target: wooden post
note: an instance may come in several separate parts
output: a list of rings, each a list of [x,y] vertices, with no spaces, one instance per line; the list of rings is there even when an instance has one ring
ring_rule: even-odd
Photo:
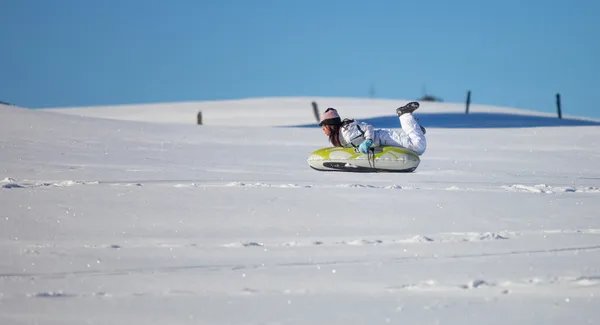
[[[556,96],[556,100],[557,110],[558,118],[561,119],[562,119],[561,102],[561,98],[559,93],[557,93]]]
[[[466,105],[466,109],[465,114],[469,114],[469,110],[471,99],[471,91],[469,90],[467,94]]]
[[[197,115],[197,125],[202,125],[202,113],[200,110]]]
[[[320,121],[320,116],[318,108],[317,103],[313,101],[312,103],[313,111],[315,118],[318,124]]]

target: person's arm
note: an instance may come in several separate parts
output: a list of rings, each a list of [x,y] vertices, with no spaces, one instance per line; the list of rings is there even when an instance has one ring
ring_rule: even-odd
[[[364,133],[364,137],[366,140],[370,140],[374,141],[374,129],[372,125],[365,122],[359,122],[359,124],[361,129]]]
[[[370,147],[374,146],[374,129],[372,125],[365,122],[359,122],[358,124],[363,133],[363,137],[365,138],[365,142],[364,140],[359,147],[359,151],[363,153],[367,153]]]

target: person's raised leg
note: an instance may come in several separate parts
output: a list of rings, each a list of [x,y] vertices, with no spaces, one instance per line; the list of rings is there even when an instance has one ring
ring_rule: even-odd
[[[413,101],[408,103],[407,104],[396,109],[396,112],[398,116],[400,116],[404,114],[411,114],[420,107],[420,106],[419,102]],[[420,128],[424,135],[426,133],[426,129],[421,125],[419,124]]]
[[[407,134],[409,144],[408,149],[415,151],[418,155],[422,155],[425,151],[427,145],[425,136],[423,131],[418,122],[411,113],[400,114],[399,118],[402,130]]]

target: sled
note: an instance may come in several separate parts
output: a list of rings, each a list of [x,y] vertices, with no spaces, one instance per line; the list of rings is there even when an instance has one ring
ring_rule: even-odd
[[[420,158],[416,153],[404,148],[388,146],[372,147],[368,154],[363,154],[355,148],[329,147],[320,149],[311,153],[307,161],[310,167],[319,171],[369,172],[413,172],[420,165]]]

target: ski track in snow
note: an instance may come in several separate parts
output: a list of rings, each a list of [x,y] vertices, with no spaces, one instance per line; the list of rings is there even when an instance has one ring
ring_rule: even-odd
[[[367,289],[358,288],[353,290],[367,290],[375,294],[396,294],[406,291],[423,294],[440,292],[475,293],[505,295],[518,292],[538,292],[542,293],[559,292],[569,289],[581,290],[586,289],[596,290],[600,285],[600,275],[566,276],[545,276],[511,279],[489,279],[477,278],[461,283],[452,283],[440,281],[433,279],[427,279],[411,283],[402,283],[384,284]],[[104,299],[128,297],[155,296],[161,297],[168,296],[201,296],[211,293],[206,290],[190,290],[172,289],[174,290],[143,291],[112,293],[101,291],[87,292],[43,291],[20,294],[14,294],[9,297],[0,297],[6,299],[21,295],[31,299],[62,299],[83,298]],[[232,289],[231,295],[285,295],[294,296],[316,294],[322,293],[326,288],[265,289],[242,286],[238,289]],[[569,298],[564,298],[567,303]],[[351,292],[353,288],[347,288]]]
[[[426,293],[445,292],[474,292],[481,291],[486,294],[493,293],[500,295],[506,295],[515,292],[530,292],[534,289],[546,289],[550,291],[563,290],[567,288],[580,289],[590,288],[595,290],[600,284],[600,276],[596,275],[578,276],[579,277],[568,276],[532,277],[528,278],[491,280],[478,278],[462,283],[453,283],[441,282],[435,279],[428,279],[412,283],[390,284],[367,289],[377,294],[395,294],[405,291]],[[205,295],[210,292],[203,290],[183,290],[175,289],[173,290],[117,293],[110,293],[102,291],[94,292],[83,292],[43,291],[23,294],[28,298],[37,299],[101,298],[106,299],[133,296],[196,296]],[[242,287],[230,294],[239,295],[286,295],[293,296],[318,294],[324,289],[307,288],[285,289],[263,289],[247,287]]]
[[[596,193],[600,194],[600,188],[591,186],[550,186],[546,184],[529,185],[519,184],[497,186],[495,190],[493,187],[479,188],[466,187],[462,188],[454,185],[445,187],[421,187],[405,186],[397,184],[389,185],[377,185],[356,183],[327,185],[284,183],[246,182],[238,181],[215,183],[216,182],[195,181],[185,182],[173,180],[148,181],[93,181],[71,180],[47,181],[18,181],[13,178],[7,177],[0,181],[0,186],[4,189],[14,189],[48,187],[67,187],[79,185],[99,185],[122,186],[130,187],[135,186],[139,187],[149,184],[167,186],[178,188],[202,188],[215,187],[246,188],[284,188],[295,189],[318,188],[343,188],[352,189],[356,188],[371,189],[400,190],[435,190],[458,191],[503,191],[519,193],[544,194],[569,193]]]
[[[600,235],[600,229],[589,228],[591,229],[560,229],[521,231],[479,232],[455,232],[421,235],[412,235],[401,238],[371,238],[335,239],[330,240],[320,239],[309,239],[302,241],[267,242],[261,241],[248,241],[232,242],[221,244],[204,244],[191,242],[179,243],[127,244],[87,244],[78,246],[78,248],[91,249],[115,249],[115,250],[153,247],[169,249],[192,248],[213,248],[217,247],[226,248],[272,248],[326,246],[369,246],[402,245],[436,243],[462,243],[492,241],[501,241],[530,236],[539,236],[546,237],[554,235]],[[20,250],[22,254],[40,255],[44,250],[60,249],[63,245],[45,243],[43,244],[36,243],[27,245]],[[70,249],[74,247],[67,245]]]
[[[545,236],[559,234],[581,234],[600,235],[600,229],[578,229],[574,230],[560,229],[555,230],[551,230],[516,232],[503,231],[499,232],[461,232],[443,233],[431,235],[416,235],[405,238],[395,239],[378,239],[374,238],[366,239],[362,238],[356,239],[325,241],[327,240],[294,241],[279,243],[267,243],[258,241],[238,242],[223,244],[222,247],[232,248],[273,247],[283,247],[322,246],[334,246],[338,245],[357,246],[373,245],[371,246],[383,245],[413,244],[424,243],[442,243],[473,242],[490,241],[507,240],[523,236],[532,235],[538,235]]]
[[[384,258],[376,257],[371,259],[367,257],[354,260],[297,261],[266,263],[177,265],[106,270],[85,270],[48,273],[14,273],[0,274],[0,284],[4,281],[30,281],[34,279],[46,279],[51,280],[71,278],[78,276],[129,276],[136,274],[211,271],[229,270],[242,272],[266,268],[295,268],[304,267],[329,270],[335,267],[389,263],[419,262],[429,260],[454,260],[521,255],[568,253],[600,250],[600,245],[594,246],[564,247],[551,249],[540,249],[508,250],[500,252],[483,252],[456,254],[410,255]],[[566,289],[585,289],[596,290],[600,285],[600,274],[586,274],[575,276],[540,276],[525,278],[477,278],[464,282],[446,282],[449,280],[427,279],[418,282],[400,283],[386,283],[366,289],[375,294],[396,294],[404,291],[424,294],[440,292],[476,294],[480,292],[484,294],[504,295],[522,292],[562,292]],[[599,235],[600,229],[551,229],[519,232],[456,232],[409,236],[399,239],[377,239],[313,240],[305,242],[287,242],[276,244],[269,244],[258,241],[237,242],[221,245],[224,249],[262,249],[280,247],[345,245],[350,246],[408,244],[426,244],[439,242],[471,242],[492,240],[503,241],[521,236],[536,235],[582,234]],[[134,296],[206,295],[208,291],[178,290],[137,292],[83,292],[58,290],[23,293],[29,299],[105,299]],[[318,294],[327,289],[314,288],[284,289],[279,290],[247,287],[242,287],[228,294],[239,295],[291,295]],[[202,248],[202,245],[193,243],[182,244],[170,243],[160,243],[152,245],[113,244],[100,245],[86,244],[81,247],[88,249],[113,249],[117,250],[141,247],[155,247],[171,249],[186,248]],[[62,250],[62,245],[47,243],[29,245],[22,253],[41,255],[45,250]],[[18,293],[8,297],[0,295],[0,299],[10,299]],[[349,288],[345,290],[366,290]]]
[[[371,259],[367,258],[353,260],[309,261],[299,261],[251,264],[224,264],[174,265],[158,267],[147,267],[105,270],[83,270],[48,273],[29,273],[25,272],[0,274],[0,281],[9,280],[30,280],[34,278],[43,278],[52,279],[69,278],[75,276],[96,276],[125,275],[151,273],[169,273],[196,270],[216,271],[229,270],[255,270],[264,268],[303,267],[314,267],[366,265],[386,263],[387,264],[396,263],[419,262],[429,260],[441,260],[446,259],[453,260],[470,259],[486,257],[499,257],[515,255],[552,254],[563,252],[579,252],[600,250],[600,245],[588,246],[533,250],[510,251],[490,253],[471,253],[448,255],[408,255],[383,259],[379,257]],[[581,276],[572,279],[583,285],[600,285],[600,276],[593,276]],[[469,287],[475,288],[480,285],[474,284]]]

